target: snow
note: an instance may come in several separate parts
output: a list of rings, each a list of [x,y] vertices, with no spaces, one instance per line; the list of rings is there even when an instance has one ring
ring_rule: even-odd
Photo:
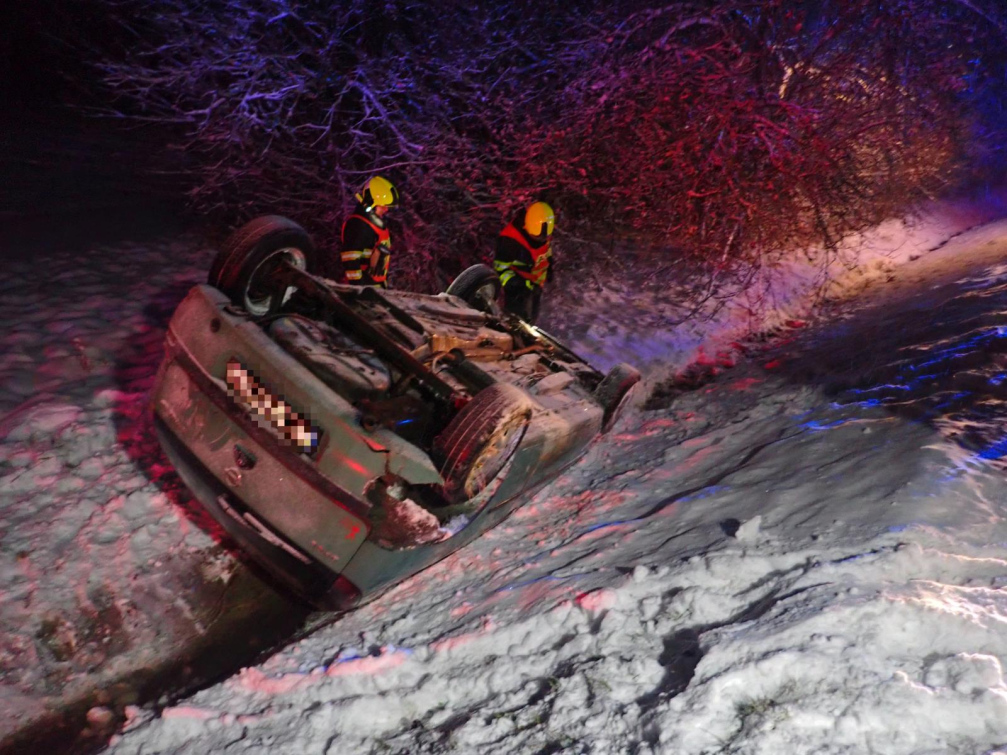
[[[197,598],[200,583],[224,587],[236,561],[222,552],[209,527],[192,525],[204,521],[188,504],[188,497],[159,452],[147,421],[148,393],[160,354],[164,318],[209,261],[207,250],[185,238],[155,245],[124,244],[72,254],[56,249],[38,249],[38,256],[8,259],[0,286],[0,633],[0,733],[5,735],[47,718],[50,709],[74,701],[106,697],[128,702],[129,693],[112,690],[124,672],[139,675],[179,654],[174,643],[205,619]],[[110,723],[98,704],[87,722],[100,731]]]
[[[1007,746],[1007,524],[995,389],[973,403],[935,409],[962,386],[913,382],[927,359],[940,358],[994,385],[1001,351],[987,347],[1007,325],[1007,222],[986,222],[1005,213],[1001,203],[942,204],[912,224],[890,222],[856,243],[865,249],[865,265],[831,284],[824,326],[809,327],[822,292],[814,264],[779,272],[770,295],[673,328],[675,303],[609,289],[547,323],[604,366],[621,360],[642,365],[650,388],[703,355],[712,379],[669,400],[636,406],[579,461],[495,529],[392,591],[241,672],[158,711],[128,707],[113,753],[616,753],[991,753]],[[134,581],[192,565],[160,560],[181,550],[197,556],[208,579],[224,579],[233,570],[151,443],[142,415],[164,320],[185,289],[206,271],[209,253],[184,239],[155,245],[95,249],[84,270],[73,258],[14,269],[0,303],[2,329],[0,449],[0,659],[4,709],[31,711],[54,661],[31,667],[41,647],[87,646],[77,621],[100,587],[116,606],[134,598]],[[923,322],[918,340],[892,347],[879,331],[872,364],[855,363],[866,322],[892,332],[909,326],[894,313],[931,312],[966,307],[961,331]],[[820,380],[828,358],[850,366],[841,385],[829,392]],[[152,612],[137,617],[130,652],[152,639]],[[117,654],[91,652],[96,666],[115,664]],[[745,337],[763,329],[777,334],[767,345]],[[45,278],[60,280],[60,295],[42,293]],[[100,728],[108,715],[98,704],[89,717]]]
[[[732,350],[732,343],[758,331],[770,331],[809,316],[822,299],[848,299],[888,280],[896,269],[944,245],[967,230],[1003,215],[1007,209],[1007,191],[989,191],[981,197],[936,203],[905,219],[892,219],[865,233],[843,240],[838,251],[828,254],[814,249],[783,263],[768,266],[756,275],[747,289],[723,305],[716,298],[699,307],[695,302],[696,293],[673,267],[657,278],[641,277],[640,271],[603,280],[581,277],[561,294],[546,297],[543,310],[556,321],[547,323],[601,369],[626,360],[651,374],[670,364],[678,366],[714,358]]]

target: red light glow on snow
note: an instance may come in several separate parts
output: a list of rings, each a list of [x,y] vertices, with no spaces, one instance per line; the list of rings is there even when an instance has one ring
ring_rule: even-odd
[[[584,593],[577,596],[576,601],[577,605],[586,610],[592,612],[596,612],[609,609],[615,604],[615,596],[614,592],[606,588]]]
[[[643,440],[655,436],[659,435],[666,430],[677,426],[677,420],[670,418],[660,418],[647,421],[640,425],[636,432],[627,432],[611,436],[612,439],[619,442],[630,442]]]
[[[449,652],[458,648],[469,644],[493,631],[497,627],[490,616],[483,619],[482,627],[479,630],[437,640],[430,644],[430,648],[435,652]]]
[[[750,377],[746,377],[734,381],[728,385],[728,389],[741,392],[749,390],[754,386],[765,382],[761,379]]]
[[[326,670],[325,675],[329,677],[347,676],[361,674],[372,674],[396,667],[405,662],[407,656],[407,652],[383,648],[381,654],[373,656],[366,656],[333,664]]]

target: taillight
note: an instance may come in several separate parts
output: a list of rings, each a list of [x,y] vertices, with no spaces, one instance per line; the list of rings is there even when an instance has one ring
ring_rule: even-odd
[[[232,358],[226,365],[226,381],[231,397],[249,409],[256,416],[302,453],[311,454],[317,449],[322,433],[282,399],[274,395],[267,387],[236,359]]]

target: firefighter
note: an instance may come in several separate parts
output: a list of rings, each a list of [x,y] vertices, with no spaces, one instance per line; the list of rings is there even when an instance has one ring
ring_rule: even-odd
[[[390,235],[383,219],[389,209],[399,204],[399,194],[391,182],[381,176],[374,176],[367,183],[361,193],[356,195],[358,202],[353,212],[343,224],[341,236],[342,244],[341,259],[346,278],[350,284],[386,287],[390,257]]]
[[[497,240],[494,267],[501,280],[504,293],[504,309],[533,324],[538,319],[543,285],[550,279],[551,241],[555,220],[554,210],[546,202],[535,202],[528,207],[503,229]]]

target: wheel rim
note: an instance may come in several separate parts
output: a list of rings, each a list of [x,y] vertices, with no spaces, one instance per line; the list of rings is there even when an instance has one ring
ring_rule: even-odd
[[[245,309],[252,315],[261,316],[269,313],[273,305],[273,300],[277,292],[269,286],[270,275],[286,262],[301,270],[305,270],[307,266],[306,256],[302,250],[294,247],[277,249],[265,257],[253,270],[245,287],[244,298]],[[296,289],[292,287],[287,287],[283,294],[284,303]]]
[[[494,283],[488,282],[475,290],[472,295],[474,303],[483,305],[476,307],[486,312],[496,313],[497,309],[497,296],[498,290]]]

